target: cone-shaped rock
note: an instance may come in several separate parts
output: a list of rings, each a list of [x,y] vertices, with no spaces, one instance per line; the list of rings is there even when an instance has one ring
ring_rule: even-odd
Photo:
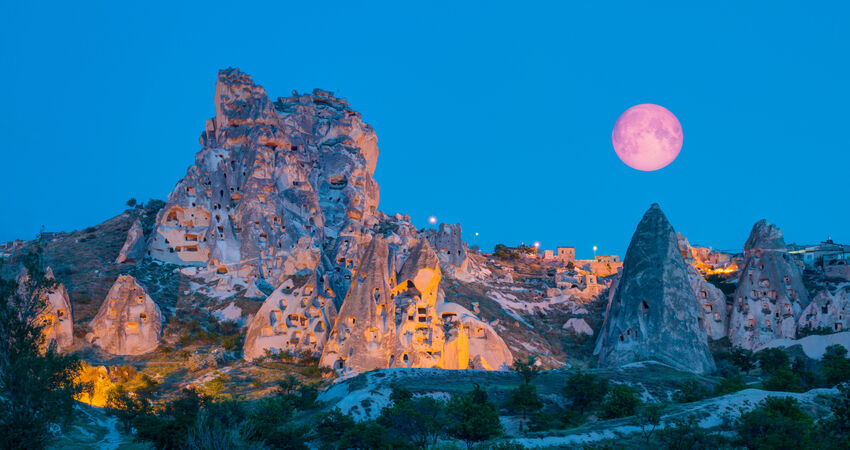
[[[332,299],[324,297],[317,288],[317,278],[314,273],[300,274],[286,280],[267,298],[249,325],[244,346],[244,359],[249,360],[263,356],[267,349],[273,352],[286,351],[296,355],[306,352],[319,356],[326,341],[330,323],[336,311]]]
[[[353,274],[352,280],[323,352],[320,364],[341,371],[361,372],[388,367],[394,332],[395,307],[390,297],[389,255],[388,243],[376,235],[369,244]]]
[[[127,234],[125,242],[116,259],[116,263],[134,262],[144,257],[146,243],[145,243],[142,225],[139,219],[136,219]]]
[[[745,258],[735,294],[733,309],[731,314],[729,335],[732,345],[751,349],[755,349],[777,338],[795,338],[798,318],[809,303],[800,268],[788,253],[781,230],[776,226],[762,219],[754,225],[744,249]]]
[[[109,353],[119,355],[137,355],[153,351],[159,344],[162,328],[162,315],[158,306],[131,275],[120,275],[113,285],[95,317],[89,324],[93,331],[91,341]]]
[[[622,277],[611,300],[604,326],[600,333],[599,367],[614,367],[642,360],[656,360],[680,369],[698,373],[714,371],[715,365],[707,344],[706,326],[690,283],[687,267],[680,252],[676,233],[657,204],[653,204],[640,221],[633,236],[625,257]]]

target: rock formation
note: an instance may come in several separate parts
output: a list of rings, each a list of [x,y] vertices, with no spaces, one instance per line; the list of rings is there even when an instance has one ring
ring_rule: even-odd
[[[653,204],[640,221],[630,243],[624,262],[623,273],[611,300],[605,322],[599,336],[599,367],[616,367],[632,362],[650,359],[659,361],[680,369],[700,373],[711,372],[715,366],[707,344],[707,332],[698,301],[691,287],[687,268],[678,246],[676,233],[657,204]]]
[[[306,352],[316,356],[320,355],[327,339],[328,331],[336,316],[336,308],[331,298],[326,297],[323,286],[318,284],[316,274],[309,271],[289,278],[269,295],[250,323],[243,348],[245,360],[251,360],[264,355],[267,349],[273,352],[288,351],[295,356]]]
[[[389,366],[392,350],[395,346],[393,341],[395,309],[391,296],[389,269],[389,250],[386,242],[380,236],[375,236],[369,244],[360,262],[335,321],[324,349],[320,364],[342,371],[361,372]]]
[[[741,269],[735,293],[729,327],[729,335],[732,345],[752,349],[757,348],[776,338],[795,338],[797,322],[802,311],[809,303],[799,267],[788,253],[781,230],[762,219],[754,225],[744,248],[744,264]]]
[[[41,288],[33,294],[39,298],[42,303],[37,320],[44,324],[43,333],[45,338],[43,350],[52,343],[56,344],[57,351],[62,351],[73,344],[73,321],[71,305],[67,291],[63,284],[56,282],[52,269],[47,267],[44,276],[47,287]],[[26,268],[22,268],[17,278],[18,294],[24,297],[31,295],[30,276]]]
[[[697,299],[700,303],[703,320],[706,325],[708,337],[714,341],[728,336],[728,325],[730,309],[727,304],[726,295],[718,288],[704,279],[699,267],[707,267],[704,262],[707,257],[703,252],[691,247],[687,239],[679,232],[678,237],[678,244],[684,260],[688,268],[688,275],[691,287]],[[702,255],[702,260],[696,259]]]
[[[276,288],[290,276],[303,269],[316,270],[322,259],[322,250],[327,249],[328,274],[343,295],[352,269],[370,238],[370,230],[377,222],[378,187],[373,178],[378,152],[375,133],[345,101],[321,90],[271,101],[262,88],[235,68],[219,72],[215,96],[216,116],[208,121],[200,140],[202,149],[159,213],[149,250],[154,258],[178,264],[201,266],[218,273],[234,273],[240,278],[251,281],[262,278]]]
[[[826,291],[822,291],[815,296],[810,303],[803,311],[798,321],[797,330],[826,328],[834,332],[838,332],[850,330],[850,293],[846,286],[833,295]]]
[[[138,355],[153,351],[159,345],[162,329],[162,315],[158,306],[131,275],[120,275],[109,291],[97,314],[89,325],[92,330],[90,334],[91,342],[109,353],[117,355]]]
[[[134,262],[144,256],[145,252],[145,243],[142,225],[139,219],[136,219],[129,230],[124,244],[123,245],[115,262],[117,263]]]
[[[562,328],[573,333],[577,335],[585,335],[592,336],[594,333],[591,327],[587,323],[584,319],[580,318],[569,318]]]
[[[379,368],[398,367],[461,369],[473,368],[491,370],[507,369],[513,362],[511,353],[492,327],[458,304],[445,302],[445,297],[440,288],[441,275],[439,259],[426,239],[421,239],[411,248],[405,259],[400,272],[396,275],[387,260],[396,261],[389,254],[388,244],[377,235],[370,244],[360,263],[333,327],[321,360],[322,365],[332,367],[342,372],[360,372]]]
[[[467,245],[462,239],[462,232],[460,224],[449,224],[441,223],[438,230],[432,229],[426,229],[424,235],[436,253],[443,264],[443,268],[447,270],[453,275],[458,272],[464,272],[467,268],[468,263],[467,252],[468,250]]]

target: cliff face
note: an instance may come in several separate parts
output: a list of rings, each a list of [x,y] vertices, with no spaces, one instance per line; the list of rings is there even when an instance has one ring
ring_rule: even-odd
[[[726,300],[726,296],[719,288],[708,282],[699,271],[698,267],[707,267],[706,262],[709,258],[707,249],[691,247],[688,241],[682,234],[678,233],[678,244],[684,261],[688,268],[688,276],[691,287],[700,304],[702,316],[710,339],[715,340],[721,339],[728,336],[729,307]]]
[[[94,319],[88,324],[92,330],[89,336],[90,341],[109,353],[117,355],[139,355],[155,350],[158,346],[162,331],[162,315],[158,306],[131,275],[120,275],[112,286]]]
[[[31,295],[38,296],[42,303],[41,308],[38,312],[38,318],[44,325],[42,332],[45,338],[43,350],[52,343],[56,344],[57,351],[63,351],[73,344],[74,339],[73,332],[73,318],[70,300],[66,289],[63,284],[56,282],[52,269],[48,267],[45,271],[45,279],[52,285],[47,288],[43,288],[33,293],[31,289],[30,276],[25,268],[22,268],[17,278],[18,288],[18,294],[24,297]]]
[[[323,249],[333,248],[326,255],[334,283],[344,291],[351,265],[360,258],[363,243],[368,241],[369,229],[377,223],[378,186],[373,178],[378,152],[374,131],[341,99],[336,99],[329,92],[317,90],[311,95],[297,95],[272,102],[261,87],[235,68],[219,72],[215,96],[216,116],[208,121],[200,140],[202,148],[186,175],[176,186],[158,217],[149,248],[151,257],[178,264],[203,266],[209,270],[251,281],[262,278],[275,287],[300,270],[314,270],[319,266]]]
[[[787,252],[781,230],[762,219],[754,225],[744,249],[744,264],[741,270],[736,291],[730,321],[729,337],[733,345],[750,349],[754,349],[776,338],[795,338],[797,322],[803,310],[809,303],[808,295],[803,283],[801,272],[797,264]]]
[[[622,276],[611,299],[605,323],[599,337],[599,366],[614,367],[646,359],[654,359],[678,368],[698,373],[711,372],[714,368],[714,361],[708,349],[706,323],[700,311],[700,305],[691,286],[687,268],[678,246],[677,235],[658,206],[654,204],[646,213],[638,225],[626,254]]]

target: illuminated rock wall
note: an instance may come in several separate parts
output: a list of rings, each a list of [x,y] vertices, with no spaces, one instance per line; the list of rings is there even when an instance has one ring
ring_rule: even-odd
[[[91,342],[109,353],[117,355],[139,355],[155,350],[159,344],[162,331],[162,315],[158,306],[131,275],[121,275],[117,279],[108,293],[96,316],[89,325],[92,330],[90,337]]]

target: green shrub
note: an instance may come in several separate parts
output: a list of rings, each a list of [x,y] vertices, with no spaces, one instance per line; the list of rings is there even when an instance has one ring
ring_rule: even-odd
[[[617,384],[612,387],[605,397],[600,406],[600,417],[606,419],[610,419],[631,416],[635,414],[642,403],[633,387],[623,384]]]
[[[836,384],[850,380],[850,360],[846,356],[848,352],[846,348],[840,345],[836,344],[827,347],[821,363],[821,368],[823,372],[824,378],[828,385],[832,386]]]
[[[768,397],[757,405],[755,409],[742,413],[735,426],[738,436],[738,444],[751,449],[781,449],[785,448],[806,449],[814,447],[811,437],[811,433],[813,421],[800,407],[796,399],[788,397]]]
[[[719,384],[715,386],[714,393],[715,396],[720,396],[740,391],[747,388],[747,386],[741,374],[725,378],[721,380]]]
[[[596,405],[604,398],[608,391],[608,380],[589,373],[585,373],[579,370],[569,376],[563,390],[565,397],[571,401],[573,406],[578,409],[578,412],[583,415],[587,409]]]
[[[679,384],[679,390],[673,394],[673,400],[679,403],[688,403],[701,400],[707,398],[711,394],[710,390],[701,383],[695,380],[690,380]]]
[[[764,372],[769,374],[781,369],[789,367],[790,360],[786,352],[780,348],[767,348],[757,353],[756,356],[760,367]]]

